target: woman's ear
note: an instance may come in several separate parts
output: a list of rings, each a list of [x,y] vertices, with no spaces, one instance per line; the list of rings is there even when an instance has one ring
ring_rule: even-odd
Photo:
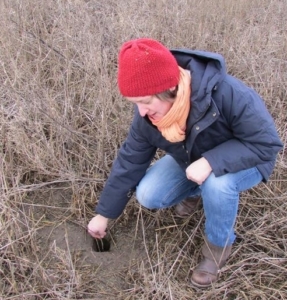
[[[171,92],[175,90],[176,88],[176,86],[175,86],[173,87],[172,87],[169,89]]]

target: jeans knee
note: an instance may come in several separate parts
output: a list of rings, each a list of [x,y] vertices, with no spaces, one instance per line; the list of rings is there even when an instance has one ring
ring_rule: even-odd
[[[202,197],[208,199],[212,199],[213,202],[216,202],[216,198],[218,201],[222,201],[222,199],[227,197],[230,196],[235,197],[233,196],[239,195],[239,193],[237,185],[229,176],[224,176],[216,177],[212,172],[209,177],[206,180],[201,186],[201,191]]]
[[[154,209],[159,208],[158,204],[153,194],[147,189],[140,186],[138,186],[136,190],[136,198],[139,203],[146,208],[150,209]]]

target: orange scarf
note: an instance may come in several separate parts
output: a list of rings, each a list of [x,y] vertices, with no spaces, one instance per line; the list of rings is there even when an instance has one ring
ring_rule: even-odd
[[[165,138],[167,140],[171,142],[179,142],[185,139],[186,122],[190,109],[190,100],[191,88],[190,84],[191,82],[191,78],[183,68],[179,67],[180,71],[180,80],[178,86],[177,96],[172,106],[165,116],[161,119],[159,121],[155,121],[151,120],[152,124],[155,125]]]

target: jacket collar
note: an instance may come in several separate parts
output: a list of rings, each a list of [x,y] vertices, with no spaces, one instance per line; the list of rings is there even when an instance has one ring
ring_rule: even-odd
[[[203,51],[190,50],[186,49],[174,49],[170,51],[174,56],[181,67],[190,71],[192,80],[191,81],[191,112],[188,120],[188,124],[196,122],[203,116],[210,105],[211,101],[211,96],[212,92],[217,85],[223,80],[226,75],[226,70],[224,58],[220,54]]]

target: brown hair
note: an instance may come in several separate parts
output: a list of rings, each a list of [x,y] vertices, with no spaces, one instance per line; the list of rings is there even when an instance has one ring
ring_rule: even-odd
[[[171,90],[169,89],[160,93],[154,95],[157,97],[157,98],[163,101],[168,101],[173,102],[175,99],[177,95],[178,87],[177,85],[176,88],[173,90]]]

